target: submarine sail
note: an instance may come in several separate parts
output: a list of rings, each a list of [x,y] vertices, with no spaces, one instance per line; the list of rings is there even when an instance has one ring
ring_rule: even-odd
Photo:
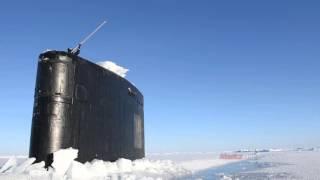
[[[83,162],[99,159],[111,161],[117,160],[118,158],[137,159],[145,156],[144,143],[144,102],[142,93],[133,85],[129,81],[110,71],[72,53],[61,51],[48,51],[39,56],[35,91],[29,157],[36,157],[37,161],[45,161],[47,166],[52,162],[52,153],[60,149],[72,147],[79,150],[78,161]]]

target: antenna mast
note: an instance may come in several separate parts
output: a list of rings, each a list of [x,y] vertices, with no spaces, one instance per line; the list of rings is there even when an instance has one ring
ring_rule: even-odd
[[[107,23],[107,21],[103,21],[99,26],[98,25],[94,31],[93,31],[80,42],[79,42],[77,46],[72,49],[68,48],[68,52],[72,54],[78,55],[80,53],[80,49],[83,44],[87,42],[86,41],[90,39],[100,28],[102,28],[103,25]]]

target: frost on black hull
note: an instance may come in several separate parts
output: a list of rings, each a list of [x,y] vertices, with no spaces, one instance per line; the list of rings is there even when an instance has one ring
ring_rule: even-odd
[[[59,149],[71,147],[79,149],[78,161],[83,162],[98,159],[113,161],[119,158],[136,159],[144,157],[145,153],[144,148],[144,123],[143,96],[135,86],[125,79],[93,63],[73,54],[61,51],[51,51],[41,54],[39,58],[36,84],[29,156],[36,157],[37,162],[44,160],[48,166],[51,162],[51,154]]]

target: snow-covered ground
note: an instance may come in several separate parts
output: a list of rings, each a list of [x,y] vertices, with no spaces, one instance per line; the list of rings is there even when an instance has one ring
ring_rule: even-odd
[[[164,160],[168,159],[174,162],[178,165],[192,172],[193,173],[210,168],[218,167],[232,163],[238,162],[240,160],[232,160],[220,159],[219,157],[221,153],[219,152],[188,152],[190,153],[184,152],[177,152],[175,153],[154,154],[148,154],[147,157],[148,159],[157,160]]]
[[[21,157],[8,159],[8,157],[3,157],[2,161],[7,159],[7,163],[3,164],[0,159],[0,179],[97,179],[196,179],[316,179],[320,179],[320,151],[315,149],[311,150],[293,150],[262,152],[237,152],[243,155],[243,159],[221,159],[220,153],[211,152],[207,153],[177,153],[155,154],[148,154],[146,158],[133,161],[121,159],[115,162],[107,162],[96,160],[83,164],[73,160],[77,157],[77,150],[70,149],[60,151],[54,155],[54,160],[53,167],[46,170],[43,163],[32,164],[34,158],[25,158]]]
[[[238,179],[295,179],[320,180],[320,151],[283,151],[281,152],[273,152],[263,153],[259,154],[255,160],[251,160],[239,163],[240,167],[242,167],[242,170],[230,174],[228,175],[234,179],[240,178]]]
[[[279,180],[295,179],[318,180],[320,179],[320,150],[304,151],[287,150],[285,151],[275,151],[255,153],[249,156],[249,158],[245,160],[227,164],[220,166],[212,167],[205,169],[199,170],[193,173],[193,178],[212,179],[230,179],[259,180],[270,179],[274,180],[281,179]]]

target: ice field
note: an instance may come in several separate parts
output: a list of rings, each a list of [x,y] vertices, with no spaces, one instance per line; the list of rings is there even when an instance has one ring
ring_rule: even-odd
[[[33,164],[35,158],[17,157],[1,157],[0,166],[0,179],[58,179],[93,179],[91,180],[99,179],[121,179],[125,180],[142,179],[219,179],[304,179],[313,179],[315,180],[320,178],[320,152],[318,149],[273,151],[265,152],[236,152],[244,157],[241,159],[221,159],[220,153],[210,152],[205,153],[201,152],[197,153],[177,153],[155,154],[148,154],[146,158],[133,161],[121,159],[115,162],[107,162],[99,160],[95,160],[83,164],[74,160],[77,156],[77,150],[73,149],[59,150],[54,155],[54,162],[48,170],[44,168],[44,162]]]

